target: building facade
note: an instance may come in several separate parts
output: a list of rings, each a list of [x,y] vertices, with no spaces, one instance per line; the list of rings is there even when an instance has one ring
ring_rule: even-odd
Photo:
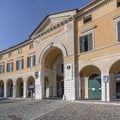
[[[29,39],[21,43],[6,50],[0,52],[0,97],[21,97],[25,98],[30,97],[35,97],[36,99],[40,99],[52,97],[62,97],[67,100],[88,99],[100,99],[103,101],[110,101],[111,99],[115,99],[120,98],[120,0],[102,0],[100,1],[94,0],[84,7],[78,10],[77,9],[54,14],[48,15],[33,32],[29,37]]]

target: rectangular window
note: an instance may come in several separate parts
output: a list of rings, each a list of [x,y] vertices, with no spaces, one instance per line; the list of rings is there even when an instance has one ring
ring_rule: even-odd
[[[7,72],[12,72],[13,70],[13,62],[9,62],[11,63],[7,63]]]
[[[117,7],[120,7],[120,0],[117,0]]]
[[[18,54],[21,54],[22,53],[22,49],[18,49]]]
[[[0,57],[0,60],[4,59],[3,58],[2,54]]]
[[[30,56],[27,58],[27,66],[28,68],[31,67],[35,66],[35,60],[36,56],[34,55]]]
[[[91,21],[92,20],[92,16],[90,16],[92,15],[88,16],[83,19],[83,23],[85,24]]]
[[[33,48],[33,44],[30,44],[29,47],[29,49],[32,49]]]
[[[120,21],[118,21],[117,24],[117,41],[120,42]]]
[[[4,73],[4,65],[2,63],[0,66],[0,74],[3,73]]]
[[[80,38],[80,53],[86,52],[92,50],[93,50],[93,37],[92,33],[90,33],[81,37]]]
[[[11,51],[8,55],[8,57],[11,57],[12,56],[12,52]]]
[[[16,62],[16,70],[22,70],[24,67],[24,60],[22,59],[18,60]]]

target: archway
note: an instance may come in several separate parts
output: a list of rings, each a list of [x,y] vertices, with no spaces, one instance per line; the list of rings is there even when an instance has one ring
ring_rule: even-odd
[[[0,97],[4,97],[4,83],[1,79],[0,84]]]
[[[13,81],[11,79],[7,81],[7,97],[13,97]]]
[[[120,99],[120,60],[116,61],[115,64],[114,62],[110,68],[109,75],[110,73],[110,92],[111,100],[113,98],[114,99],[115,98]]]
[[[58,48],[56,47],[52,47],[46,51],[43,58],[43,62],[42,66],[44,66],[41,68],[44,68],[44,77],[46,84],[44,83],[43,87],[44,93],[43,91],[44,95],[42,96],[46,97],[46,96],[46,90],[45,92],[46,86],[47,88],[47,93],[49,90],[49,96],[47,96],[48,97],[62,97],[64,93],[64,91],[62,91],[63,89],[60,91],[60,87],[65,88],[64,87],[64,81],[63,84],[60,86],[60,82],[63,81],[64,77],[64,68],[63,55],[62,51]],[[47,75],[47,79],[46,77]],[[49,82],[49,86],[48,84]],[[47,86],[45,85],[47,84]]]
[[[80,89],[81,87],[80,91],[80,95],[82,99],[100,99],[101,97],[101,73],[99,69],[100,68],[95,67],[97,66],[92,65],[88,65],[84,67],[83,67],[80,72]]]
[[[34,77],[30,76],[27,81],[27,89],[28,93],[27,91],[28,95],[26,96],[31,97],[35,97],[35,81]]]
[[[23,97],[23,80],[24,79],[21,78],[17,79],[17,97]]]

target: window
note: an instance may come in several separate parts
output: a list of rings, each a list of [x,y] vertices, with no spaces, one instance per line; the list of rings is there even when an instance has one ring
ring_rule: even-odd
[[[11,51],[8,55],[8,57],[11,57],[12,56],[12,52]]]
[[[33,44],[30,44],[29,47],[29,49],[32,49],[33,48]]]
[[[18,49],[18,54],[22,53],[22,49]]]
[[[35,66],[35,57],[37,56],[33,55],[31,57],[30,55],[27,59],[27,66],[28,68],[31,67]]]
[[[120,42],[120,20],[119,21],[118,20],[116,24],[117,26],[117,41]]]
[[[0,74],[3,73],[4,73],[4,64],[0,64]]]
[[[85,24],[91,21],[92,20],[92,16],[90,15],[86,17],[85,17],[83,21],[84,25]]]
[[[117,7],[120,7],[120,0],[117,0]]]
[[[16,70],[22,70],[24,67],[24,60],[22,59],[20,59],[16,61]]]
[[[3,56],[0,56],[0,60],[4,59],[3,58]]]
[[[92,50],[93,50],[93,37],[92,33],[90,33],[86,35],[80,37],[80,53],[86,52]]]
[[[7,62],[7,72],[12,72],[13,70],[13,62],[9,62],[8,64]]]

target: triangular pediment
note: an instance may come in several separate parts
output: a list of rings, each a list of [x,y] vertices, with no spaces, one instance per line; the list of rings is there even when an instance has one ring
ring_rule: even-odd
[[[53,14],[46,16],[46,17],[39,25],[35,30],[36,31],[32,31],[34,32],[29,36],[32,37],[42,32],[43,31],[44,31],[60,23],[70,17],[75,15],[76,14],[76,10],[70,10],[72,11],[68,11],[59,13]]]

